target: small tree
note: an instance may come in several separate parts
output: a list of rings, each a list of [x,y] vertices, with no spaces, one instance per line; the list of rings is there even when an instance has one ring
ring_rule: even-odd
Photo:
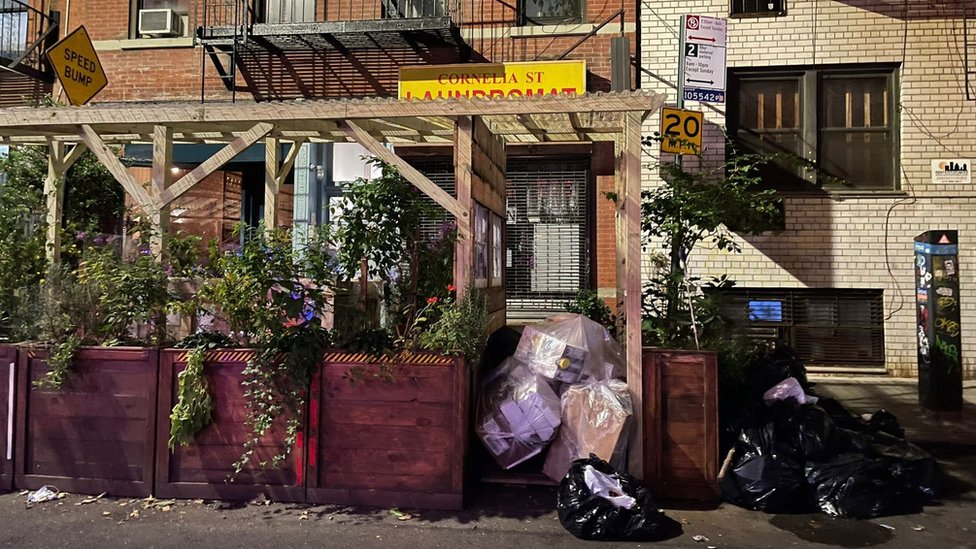
[[[676,348],[689,347],[697,341],[697,325],[706,325],[717,319],[717,312],[701,291],[703,286],[728,287],[734,283],[725,275],[703,283],[700,278],[687,276],[688,258],[695,247],[704,241],[712,241],[717,248],[733,253],[741,251],[733,232],[752,234],[780,227],[782,213],[776,191],[757,189],[761,180],[760,167],[773,159],[767,155],[747,154],[729,154],[726,159],[710,167],[700,153],[697,170],[684,169],[678,162],[665,162],[657,164],[663,183],[655,189],[642,192],[641,219],[642,231],[646,239],[643,247],[646,252],[653,244],[659,244],[665,250],[654,259],[655,271],[644,290],[644,332],[648,344]],[[661,139],[657,136],[644,139],[644,145],[656,145]]]

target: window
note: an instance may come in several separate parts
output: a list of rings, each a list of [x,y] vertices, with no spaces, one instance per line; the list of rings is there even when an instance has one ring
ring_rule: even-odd
[[[172,38],[189,36],[190,25],[188,20],[189,8],[189,0],[131,0],[130,27],[130,38]]]
[[[763,178],[768,186],[782,190],[812,190],[810,183],[818,183],[828,189],[885,190],[896,186],[897,149],[895,98],[895,74],[893,68],[866,67],[862,68],[811,69],[772,71],[744,71],[731,74],[728,125],[741,150],[779,155],[776,165],[764,167]],[[810,164],[812,168],[803,167],[804,162]]]
[[[731,0],[730,5],[730,15],[734,17],[738,16],[745,17],[774,16],[781,16],[786,14],[786,0]]]
[[[582,18],[584,11],[584,0],[521,0],[520,5],[522,25],[532,25],[578,23],[582,22]]]

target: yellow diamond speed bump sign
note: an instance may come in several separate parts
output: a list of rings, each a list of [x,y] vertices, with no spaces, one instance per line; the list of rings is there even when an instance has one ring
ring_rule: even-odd
[[[703,114],[699,112],[668,107],[663,107],[661,113],[661,152],[679,154],[697,154],[701,151],[702,143],[702,132]]]
[[[50,63],[54,69],[69,101],[73,105],[83,105],[89,101],[106,86],[108,82],[89,36],[84,26],[80,26],[63,39],[47,50],[46,54]]]

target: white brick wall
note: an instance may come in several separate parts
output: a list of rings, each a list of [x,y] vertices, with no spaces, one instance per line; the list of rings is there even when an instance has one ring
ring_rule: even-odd
[[[976,378],[976,189],[971,185],[932,185],[930,171],[931,159],[976,158],[976,102],[965,101],[962,22],[956,3],[850,2],[823,0],[789,1],[787,17],[729,19],[728,67],[801,66],[884,62],[899,64],[901,165],[900,193],[866,193],[856,196],[795,197],[786,199],[786,230],[774,234],[740,237],[744,253],[733,255],[705,247],[693,255],[692,268],[695,275],[730,274],[744,287],[874,288],[884,290],[886,362],[890,374],[910,376],[916,373],[913,251],[912,238],[924,230],[945,228],[959,230],[964,365],[967,376]],[[671,2],[641,1],[641,88],[665,92],[673,105],[676,91],[679,16],[685,14],[727,17],[728,0]],[[710,128],[704,137],[713,154],[723,154],[720,128],[725,126],[724,105],[689,103],[685,107],[703,111]],[[648,168],[643,179],[646,189],[660,184],[656,174]],[[659,130],[659,118],[655,114],[647,120],[646,135]],[[646,151],[646,162],[658,161],[657,151]]]

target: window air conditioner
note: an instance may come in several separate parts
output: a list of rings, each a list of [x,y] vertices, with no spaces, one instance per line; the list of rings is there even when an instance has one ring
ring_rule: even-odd
[[[138,32],[140,35],[156,37],[169,37],[182,35],[182,17],[171,9],[143,9],[139,10],[138,25]]]

